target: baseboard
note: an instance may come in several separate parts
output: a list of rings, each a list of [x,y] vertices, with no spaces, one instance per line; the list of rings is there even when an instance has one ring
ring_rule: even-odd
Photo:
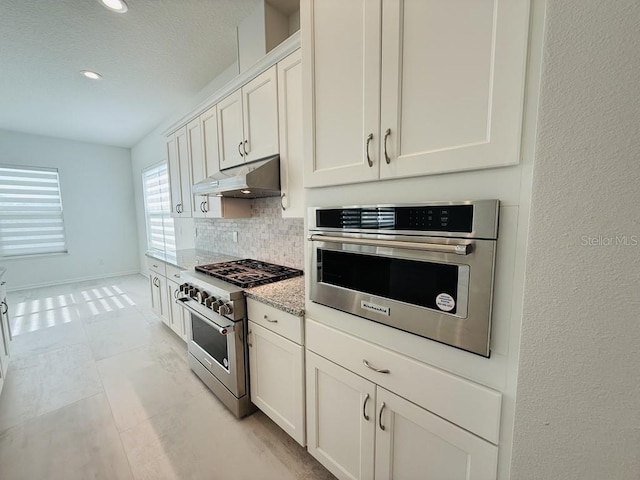
[[[49,287],[59,285],[63,285],[88,281],[98,280],[122,276],[138,274],[142,276],[146,276],[139,270],[132,270],[130,271],[126,271],[106,274],[93,276],[81,277],[53,282],[46,282],[17,287],[18,288],[11,288],[9,283],[7,283],[7,292],[14,292],[31,289]]]

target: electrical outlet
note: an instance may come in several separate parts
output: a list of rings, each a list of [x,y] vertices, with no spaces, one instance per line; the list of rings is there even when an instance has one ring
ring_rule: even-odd
[[[237,243],[238,241],[238,233],[239,232],[236,231],[232,232],[232,238],[234,243]]]

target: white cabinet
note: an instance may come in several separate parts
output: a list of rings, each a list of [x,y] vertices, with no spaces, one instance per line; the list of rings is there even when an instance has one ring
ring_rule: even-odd
[[[9,316],[9,308],[6,296],[6,292],[5,281],[0,281],[0,393],[1,393],[8,369],[11,346],[12,338]]]
[[[169,326],[171,326],[170,321],[170,315],[166,284],[166,277],[151,271],[150,276],[151,302],[152,310],[161,318],[163,322]]]
[[[303,42],[305,65],[304,81],[309,93],[305,101],[305,185],[318,186],[449,172],[514,164],[519,162],[528,23],[529,0],[498,2],[483,0],[473,2],[428,0],[385,0],[381,2],[325,0],[303,0],[301,12],[302,30],[307,36]]]
[[[217,107],[215,104],[202,114],[198,119],[193,121],[198,123],[200,135],[200,156],[196,157],[192,156],[192,179],[194,184],[204,180],[206,178],[215,174],[220,171],[219,160],[218,121]],[[210,210],[210,197],[206,196],[194,196],[193,213],[193,218],[207,218]]]
[[[497,447],[396,395],[377,386],[376,394],[375,480],[399,479],[448,479],[483,480],[496,478],[497,470]]]
[[[282,216],[288,218],[304,218],[303,161],[303,134],[302,125],[303,121],[302,108],[302,74],[301,51],[297,50],[278,63],[277,68],[279,131],[280,163],[281,196]]]
[[[501,395],[497,392],[326,326],[307,318],[306,327],[307,442],[309,452],[340,479],[469,479],[487,480],[496,478]]]
[[[191,186],[195,183],[202,181],[208,176],[207,167],[204,153],[203,124],[198,117],[187,124],[187,138],[189,169],[191,174],[188,191],[191,192]],[[195,218],[205,218],[208,205],[208,197],[204,196],[191,196],[192,208],[192,216]]]
[[[187,126],[185,126],[167,138],[167,150],[170,190],[171,206],[171,217],[191,217],[192,208],[190,161],[189,156],[188,133]]]
[[[275,65],[221,101],[217,104],[218,120],[219,162],[221,170],[276,154],[278,153],[278,122],[277,77]]]
[[[184,308],[175,301],[179,296],[179,284],[171,280],[167,280],[167,292],[169,307],[169,325],[172,330],[186,342],[188,331],[186,323],[187,319]]]
[[[247,299],[249,326],[249,362],[251,401],[286,432],[300,444],[304,446],[306,441],[305,423],[304,366],[304,348],[301,344],[302,340],[302,317],[296,317],[252,299]]]
[[[306,357],[307,411],[307,441],[309,453],[340,479],[374,479],[375,421],[375,385],[368,381],[329,361],[307,350]]]

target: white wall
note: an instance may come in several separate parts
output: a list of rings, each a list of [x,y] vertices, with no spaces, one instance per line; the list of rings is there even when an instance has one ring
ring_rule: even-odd
[[[40,285],[46,285],[130,273],[139,272],[139,261],[136,248],[137,236],[135,213],[133,209],[133,193],[129,149],[78,142],[40,136],[0,130],[0,163],[10,165],[40,166],[58,168],[60,181],[66,236],[69,253],[64,255],[54,255],[0,260],[7,268],[6,279],[10,290]]]
[[[145,254],[147,250],[147,244],[143,194],[142,189],[142,170],[167,158],[166,149],[166,138],[163,133],[171,124],[194,108],[238,75],[238,65],[234,63],[212,81],[196,96],[188,102],[174,115],[167,119],[137,143],[131,150],[131,169],[133,181],[138,239],[138,253],[142,273],[147,273]],[[194,231],[192,218],[175,219],[176,235],[177,249],[185,249],[194,248]]]
[[[533,185],[517,397],[512,473],[513,479],[638,479],[640,470],[640,246],[634,240],[640,241],[640,88],[640,4],[635,0],[565,0],[548,3],[547,9],[539,127]],[[629,245],[615,245],[615,237],[626,235]],[[611,236],[614,244],[606,246]]]

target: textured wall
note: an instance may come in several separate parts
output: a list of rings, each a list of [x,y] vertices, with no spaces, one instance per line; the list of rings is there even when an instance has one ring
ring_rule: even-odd
[[[244,219],[194,219],[197,234],[195,241],[196,248],[240,257],[257,259],[296,268],[303,269],[304,259],[304,223],[302,219],[281,219],[280,201],[279,197],[252,199],[252,217]],[[238,232],[238,243],[233,243],[233,232]]]
[[[565,0],[548,2],[536,162],[534,172],[516,410],[512,471],[512,479],[640,479],[640,296],[640,165],[638,157],[640,150],[640,4],[635,0]]]

